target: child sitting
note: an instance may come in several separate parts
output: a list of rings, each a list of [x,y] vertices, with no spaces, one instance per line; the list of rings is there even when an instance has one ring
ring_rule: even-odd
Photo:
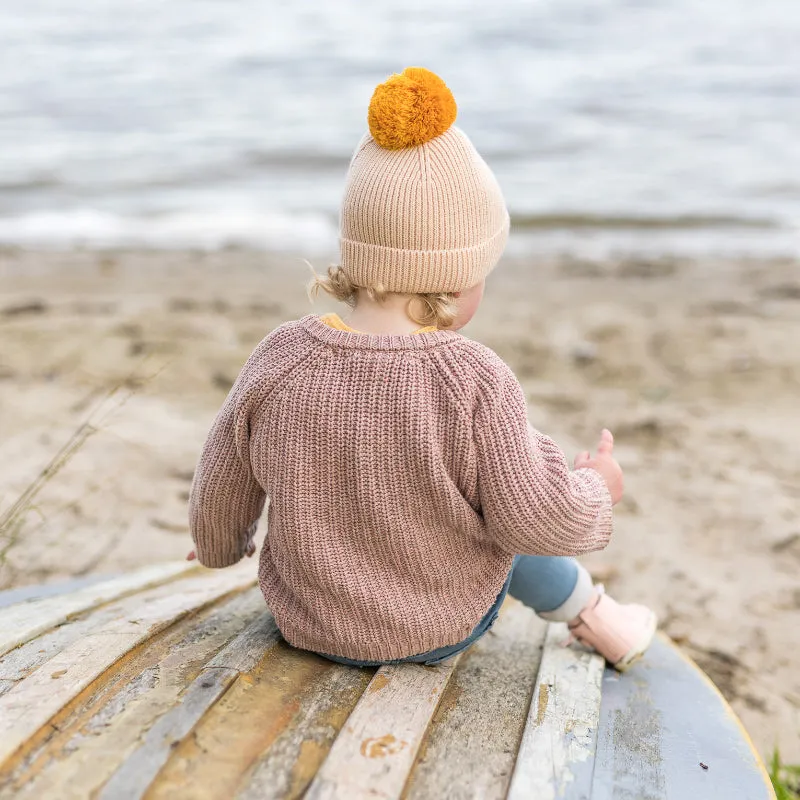
[[[260,557],[259,585],[286,641],[343,663],[362,666],[405,661],[435,664],[467,648],[491,627],[508,592],[545,618],[568,622],[572,635],[622,670],[646,650],[655,629],[655,614],[641,606],[619,604],[601,591],[572,556],[606,547],[612,533],[612,507],[623,494],[622,471],[613,456],[613,436],[603,430],[596,455],[580,454],[572,471],[557,444],[529,426],[524,393],[510,368],[488,348],[457,333],[479,308],[486,277],[499,260],[508,236],[509,218],[497,180],[455,121],[456,101],[442,80],[425,69],[409,68],[377,87],[369,107],[369,129],[351,159],[341,214],[341,264],[312,283],[352,307],[346,323],[336,315],[306,317],[280,326],[263,340],[245,365],[215,421],[197,467],[190,500],[191,531],[200,563],[223,568],[253,553],[255,527],[268,496],[268,531]]]

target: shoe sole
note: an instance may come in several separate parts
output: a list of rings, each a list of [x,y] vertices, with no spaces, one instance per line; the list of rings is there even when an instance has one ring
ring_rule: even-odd
[[[655,613],[651,612],[644,630],[634,645],[625,656],[613,665],[616,670],[623,672],[632,666],[645,653],[652,641],[657,627],[657,618]]]

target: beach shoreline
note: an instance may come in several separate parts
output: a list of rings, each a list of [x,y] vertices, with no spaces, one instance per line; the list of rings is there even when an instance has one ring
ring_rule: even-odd
[[[570,455],[593,444],[604,425],[616,434],[618,457],[626,472],[626,497],[617,509],[615,538],[608,549],[584,561],[620,600],[648,602],[660,614],[663,629],[686,649],[718,684],[765,755],[777,743],[786,761],[800,761],[800,676],[794,655],[800,646],[800,589],[796,577],[800,563],[800,433],[797,408],[800,379],[800,262],[789,260],[626,256],[596,260],[568,255],[505,259],[488,279],[485,303],[464,334],[491,346],[513,367],[527,394],[532,424],[555,437]],[[109,574],[184,556],[190,547],[185,503],[195,462],[214,415],[245,359],[263,336],[284,321],[337,308],[329,299],[310,306],[303,288],[311,273],[300,257],[232,249],[220,251],[33,251],[4,247],[0,251],[0,510],[8,507],[88,417],[96,428],[71,460],[44,486],[0,564],[0,589],[90,574]]]

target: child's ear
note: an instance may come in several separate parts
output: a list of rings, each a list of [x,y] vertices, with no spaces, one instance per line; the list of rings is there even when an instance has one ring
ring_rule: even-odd
[[[461,291],[458,291],[453,293],[453,297],[455,298],[459,298],[461,295]]]

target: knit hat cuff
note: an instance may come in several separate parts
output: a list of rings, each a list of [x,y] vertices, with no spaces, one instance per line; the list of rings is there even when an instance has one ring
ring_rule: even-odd
[[[490,238],[477,245],[459,249],[435,250],[414,250],[386,247],[340,237],[341,267],[355,285],[363,287],[373,287],[380,284],[386,291],[404,293],[423,293],[454,292],[469,288],[487,276],[496,265],[505,247],[509,230],[509,221],[507,217],[504,225]]]

